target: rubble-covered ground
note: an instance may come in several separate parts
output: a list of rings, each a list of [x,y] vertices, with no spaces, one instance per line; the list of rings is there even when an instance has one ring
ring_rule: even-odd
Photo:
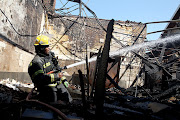
[[[19,82],[13,79],[4,79],[0,81],[0,103],[16,103],[20,101],[25,99],[28,93],[29,92],[30,92],[33,87],[34,89],[34,85],[29,83],[27,84]]]
[[[139,120],[162,120],[167,119],[180,120],[180,106],[178,101],[171,102],[175,100],[171,97],[168,101],[165,102],[154,100],[146,96],[136,97],[132,95],[125,95],[120,91],[115,88],[106,89],[104,105],[104,118],[102,115],[102,119],[107,120],[126,119]],[[1,119],[10,120],[23,119],[21,120],[28,119],[52,119],[56,120],[59,119],[63,119],[61,115],[43,104],[35,101],[26,100],[26,98],[33,87],[33,84],[25,84],[18,82],[15,80],[6,79],[0,81],[0,111]],[[52,108],[56,108],[66,116],[66,119],[70,119],[83,120],[83,119],[94,120],[96,119],[95,112],[96,108],[94,98],[86,99],[86,106],[83,106],[81,99],[81,95],[78,94],[81,92],[77,92],[79,88],[76,88],[73,96],[73,90],[70,91],[74,98],[73,102],[70,104],[51,104]],[[32,98],[36,100],[38,99]]]

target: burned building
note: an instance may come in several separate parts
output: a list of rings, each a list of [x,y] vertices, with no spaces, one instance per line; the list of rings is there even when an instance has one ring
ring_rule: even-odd
[[[80,61],[85,60],[86,54],[86,50],[87,52],[88,58],[92,57],[93,54],[97,54],[100,47],[104,45],[105,41],[106,33],[106,27],[110,20],[100,19],[99,18],[99,22],[102,24],[100,25],[98,24],[96,19],[94,18],[85,18],[87,17],[78,18],[78,16],[69,16],[61,17],[57,15],[53,15],[55,16],[51,16],[51,18],[50,22],[53,26],[51,31],[57,31],[53,33],[60,34],[58,35],[60,36],[56,35],[56,40],[52,40],[52,43],[56,43],[56,45],[53,49],[57,56],[58,55],[61,62],[63,66],[66,65],[72,64],[72,61]],[[116,52],[124,47],[130,46],[134,44],[142,43],[143,42],[145,37],[146,37],[146,27],[144,24],[130,21],[122,21],[118,20],[120,21],[115,21],[113,34],[114,38],[113,37],[111,43],[110,48],[110,53],[112,53]],[[121,57],[122,61],[121,62],[123,64],[116,65],[111,72],[112,75],[113,74],[112,78],[119,71],[118,76],[116,76],[119,80],[120,82],[117,81],[121,87],[128,88],[132,83],[136,77],[140,69],[141,61],[141,59],[137,58],[131,58],[133,55],[130,53],[125,54],[112,56],[112,58],[115,57]],[[70,68],[66,71],[71,74],[74,72],[78,73],[77,72],[80,67],[86,74],[86,70],[84,69],[85,65],[81,65],[74,68]],[[90,65],[90,77],[91,78],[93,78],[94,72],[93,74],[95,67],[91,66],[92,65],[96,64],[92,62],[88,64]],[[138,52],[142,55],[143,55],[145,50],[143,49]],[[64,35],[61,39],[61,36],[67,29],[68,31],[66,35]],[[67,28],[73,24],[74,21],[76,23],[68,30]],[[62,59],[65,59],[64,65],[63,63]],[[57,40],[59,40],[59,43],[57,43]],[[121,69],[120,72],[118,69]],[[76,56],[73,55],[75,54]]]
[[[163,59],[167,64],[171,64],[171,67],[168,69],[171,71],[172,75],[172,79],[180,79],[179,68],[179,61],[178,63],[179,53],[178,53],[180,46],[180,42],[176,41],[178,42],[175,41],[174,43],[171,43],[165,46],[166,47],[165,50],[167,57],[163,58]],[[169,23],[165,29],[167,29],[161,34],[161,38],[163,38],[171,36],[179,35],[180,33],[180,28],[179,30],[180,24],[180,22],[173,22]],[[179,6],[172,17],[171,20],[179,20],[180,18],[180,4]]]
[[[172,42],[170,42],[157,44],[157,46],[152,48],[148,50],[150,52],[147,52],[146,57],[150,62],[146,64],[145,62],[145,66],[146,76],[145,79],[145,86],[148,88],[156,90],[156,88],[158,88],[162,90],[168,90],[175,86],[173,85],[178,85],[179,77],[179,52],[180,44],[179,40],[173,41],[176,36],[180,34],[179,25],[180,11],[180,7],[178,7],[169,23],[161,35],[162,36],[158,39],[164,39],[169,38],[168,40]]]
[[[26,0],[20,1],[13,0],[9,1],[0,1],[0,25],[1,23],[0,30],[0,43],[1,41],[0,48],[1,53],[0,55],[1,59],[0,61],[1,65],[0,70],[1,78],[11,78],[20,80],[24,79],[28,81],[29,77],[27,73],[27,68],[30,61],[33,58],[34,54],[34,49],[33,44],[36,37],[36,35],[40,34],[43,29],[44,22],[42,20],[44,15],[43,11],[44,11],[41,5],[42,4],[37,1],[31,0]]]
[[[180,118],[178,113],[179,111],[179,106],[165,103],[168,101],[179,104],[179,88],[178,77],[174,76],[174,72],[178,76],[178,68],[179,54],[177,45],[167,44],[159,44],[159,46],[152,48],[148,54],[147,49],[142,47],[134,49],[130,48],[145,42],[146,34],[146,24],[129,21],[99,19],[92,10],[85,5],[82,1],[74,0],[73,1],[85,7],[89,12],[93,13],[94,17],[86,17],[79,15],[65,15],[55,13],[55,8],[56,0],[41,0],[43,1],[30,0],[18,1],[12,0],[10,1],[1,1],[0,16],[0,53],[2,67],[0,69],[0,74],[1,78],[12,78],[25,83],[31,82],[27,73],[27,68],[29,63],[35,55],[33,45],[37,35],[44,34],[51,38],[50,43],[50,48],[58,58],[61,66],[67,66],[66,75],[70,77],[68,81],[72,83],[69,89],[72,93],[79,97],[70,104],[53,104],[40,100],[39,92],[35,87],[28,89],[20,85],[16,85],[20,92],[16,92],[3,86],[0,86],[2,94],[0,96],[2,99],[1,103],[2,108],[0,113],[9,118],[41,118],[45,117],[49,119],[68,119],[74,117],[78,119],[120,119],[161,119],[172,118],[176,119]],[[78,82],[74,82],[73,76],[76,76]],[[4,101],[10,106],[2,106]],[[168,94],[173,92],[173,98]],[[50,116],[41,116],[40,113],[44,114]],[[12,84],[15,85],[15,80],[12,80]],[[173,19],[177,18],[175,13]],[[4,80],[1,84],[6,84]],[[15,101],[15,105],[10,103]],[[177,25],[168,25],[172,27]],[[7,9],[3,6],[8,6]],[[169,99],[170,96],[173,100]]]
[[[34,55],[34,46],[33,46],[36,36],[37,35],[43,33],[50,34],[51,37],[52,49],[58,57],[61,62],[61,66],[72,64],[72,63],[84,60],[86,55],[86,46],[87,48],[89,58],[91,53],[97,53],[100,47],[104,45],[105,38],[106,34],[105,30],[110,20],[100,19],[99,18],[99,22],[103,25],[98,24],[96,18],[90,18],[84,17],[78,18],[78,16],[62,16],[54,13],[56,0],[51,0],[47,1],[25,1],[19,2],[15,1],[5,2],[1,2],[1,5],[9,5],[8,9],[4,10],[2,6],[1,15],[2,28],[1,31],[2,35],[1,56],[2,57],[1,62],[3,65],[1,69],[2,78],[5,78],[9,75],[18,79],[22,78],[29,79],[27,72],[27,67],[30,61]],[[121,41],[126,47],[134,44],[133,42],[139,43],[142,42],[146,35],[146,29],[144,29],[142,34],[138,40],[135,40],[136,38],[143,28],[144,24],[130,21],[116,21],[116,25],[115,23],[113,36],[116,38],[112,40],[111,45],[111,51],[113,52],[124,47],[125,46],[120,45]],[[133,61],[135,65],[131,64],[131,69],[127,69],[128,72],[123,72],[128,64],[131,60],[131,54],[129,53],[126,57],[122,56],[125,62],[122,62],[120,74],[121,78],[119,85],[126,88],[129,87],[133,80],[136,76],[138,72],[141,59],[136,58]],[[79,69],[84,69],[83,71],[85,72],[84,65],[82,65],[75,68],[70,68],[67,72],[70,76]],[[13,62],[8,62],[12,64],[7,64],[6,58],[8,57],[9,60],[13,59]],[[19,8],[18,12],[16,9],[16,5],[9,4],[15,2]],[[18,14],[22,18],[13,17],[14,14]],[[7,51],[15,51],[10,53]],[[69,27],[72,25],[71,29]],[[7,49],[7,44],[9,46]],[[47,16],[45,13],[46,10]],[[23,57],[28,56],[30,57]],[[6,55],[9,54],[9,56]]]
[[[56,1],[54,0],[47,0],[43,1],[37,0],[39,1],[33,0],[25,0],[21,1],[12,0],[8,1],[0,1],[0,25],[1,23],[0,30],[0,55],[1,59],[0,61],[1,65],[0,70],[0,77],[1,79],[6,78],[10,78],[25,82],[26,81],[31,81],[27,72],[28,65],[34,56],[35,54],[34,47],[33,45],[35,41],[37,35],[44,33],[45,30],[47,26],[46,21],[48,20],[46,16],[46,9],[48,8],[49,11],[54,11]]]

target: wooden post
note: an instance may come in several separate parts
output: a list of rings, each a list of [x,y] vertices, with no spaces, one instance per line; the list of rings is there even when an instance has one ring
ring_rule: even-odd
[[[89,100],[89,65],[88,61],[87,48],[87,43],[86,45],[86,62],[87,76],[87,86],[88,84],[87,89],[87,100]]]
[[[96,110],[96,119],[103,119],[104,117],[103,108],[105,93],[105,83],[107,72],[108,62],[110,46],[110,43],[112,36],[114,21],[113,19],[109,22],[107,30],[106,38],[102,54],[101,58],[101,62],[98,69],[98,75],[97,77],[95,90],[96,90],[95,94]]]
[[[86,105],[85,92],[84,88],[84,84],[82,72],[81,70],[78,70],[80,81],[81,89],[82,95],[83,109],[83,117],[87,117],[85,116],[86,114],[87,109]]]

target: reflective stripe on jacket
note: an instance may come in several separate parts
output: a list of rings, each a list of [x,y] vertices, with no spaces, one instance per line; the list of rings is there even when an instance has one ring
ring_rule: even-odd
[[[38,86],[47,85],[54,85],[52,84],[56,85],[55,82],[55,81],[59,80],[59,78],[58,73],[53,73],[48,75],[47,73],[53,70],[55,70],[60,66],[54,65],[52,58],[52,55],[50,54],[51,55],[47,56],[36,55],[29,65],[28,70],[28,72],[31,78],[33,83]]]

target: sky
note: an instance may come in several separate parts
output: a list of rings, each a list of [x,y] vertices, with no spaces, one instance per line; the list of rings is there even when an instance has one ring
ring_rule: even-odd
[[[164,21],[171,20],[172,17],[180,4],[180,0],[82,0],[82,2],[86,3],[89,8],[93,11],[94,11],[98,18],[101,19],[107,19],[111,20],[111,19],[124,21],[128,20],[132,21],[145,23],[147,22]],[[72,2],[67,2],[67,0],[56,0],[56,9],[59,8],[63,7],[65,3],[67,8],[72,6],[77,5],[69,9],[69,12],[79,7],[76,3]],[[166,28],[167,24],[168,23],[159,23],[157,24],[151,24],[147,25],[147,33],[160,30],[164,30]],[[147,40],[157,40],[160,36],[161,33],[157,33],[153,34],[147,35]],[[93,15],[86,10],[84,11],[86,12],[82,12],[82,15],[86,16],[85,14],[89,15],[87,16],[91,16]],[[79,13],[79,9],[76,10],[70,13],[73,15],[78,15]],[[67,12],[67,10],[65,11],[63,12]]]

